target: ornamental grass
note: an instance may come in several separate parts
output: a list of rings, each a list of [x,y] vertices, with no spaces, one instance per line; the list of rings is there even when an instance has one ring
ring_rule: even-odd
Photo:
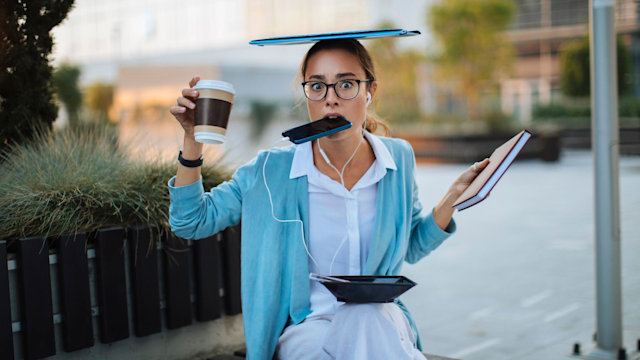
[[[143,225],[166,230],[168,225],[169,196],[167,182],[177,171],[177,162],[152,161],[148,162],[135,162],[127,156],[126,147],[119,143],[116,130],[105,126],[85,126],[80,129],[42,132],[29,143],[14,147],[1,155],[0,172],[0,240],[13,241],[22,237],[41,236],[47,238],[84,231],[89,233],[102,228],[117,226],[129,227]],[[230,173],[219,165],[208,165],[201,168],[206,190],[229,178]]]

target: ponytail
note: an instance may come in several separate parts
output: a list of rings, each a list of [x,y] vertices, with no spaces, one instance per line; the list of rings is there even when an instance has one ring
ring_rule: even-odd
[[[368,111],[366,118],[366,130],[374,135],[378,130],[380,136],[381,135],[389,137],[390,131],[389,127],[377,114]]]

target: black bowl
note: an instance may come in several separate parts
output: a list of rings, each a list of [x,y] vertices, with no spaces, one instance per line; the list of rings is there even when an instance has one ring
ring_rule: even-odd
[[[396,298],[417,284],[404,276],[332,276],[341,279],[349,280],[351,282],[325,281],[320,282],[336,297],[338,301],[357,303],[380,303],[391,302]]]

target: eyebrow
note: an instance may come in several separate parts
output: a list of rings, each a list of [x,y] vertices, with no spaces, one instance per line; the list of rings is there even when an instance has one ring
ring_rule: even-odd
[[[353,77],[357,76],[353,73],[349,72],[345,73],[341,73],[337,74],[336,78],[342,78],[350,76]],[[311,79],[316,79],[323,80],[327,78],[323,75],[312,75],[308,78]]]

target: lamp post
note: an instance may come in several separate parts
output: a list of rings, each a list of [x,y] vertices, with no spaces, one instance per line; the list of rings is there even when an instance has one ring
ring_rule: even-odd
[[[625,358],[622,340],[620,255],[619,191],[618,186],[618,164],[619,144],[616,42],[614,10],[615,4],[614,0],[592,0],[590,8],[591,95],[592,113],[592,144],[594,160],[595,204],[596,308],[597,346],[588,356],[601,359],[616,359]]]

